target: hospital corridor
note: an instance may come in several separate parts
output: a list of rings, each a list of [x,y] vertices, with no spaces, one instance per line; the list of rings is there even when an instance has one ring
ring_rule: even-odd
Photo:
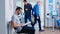
[[[60,34],[60,0],[0,0],[0,34]]]

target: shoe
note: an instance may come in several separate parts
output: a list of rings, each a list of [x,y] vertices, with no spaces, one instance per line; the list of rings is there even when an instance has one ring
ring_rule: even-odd
[[[44,30],[39,30],[40,32],[44,32]]]

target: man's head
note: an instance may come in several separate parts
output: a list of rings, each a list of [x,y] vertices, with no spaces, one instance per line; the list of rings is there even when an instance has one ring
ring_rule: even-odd
[[[27,0],[23,0],[25,6],[26,5],[28,4]]]
[[[37,1],[37,3],[40,7],[40,1]]]
[[[21,7],[17,7],[16,10],[15,14],[16,13],[18,15],[21,13],[22,9]]]

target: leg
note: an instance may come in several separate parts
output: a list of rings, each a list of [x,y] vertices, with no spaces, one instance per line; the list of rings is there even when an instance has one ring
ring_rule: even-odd
[[[39,31],[41,31],[41,25],[40,16],[38,20],[37,18],[37,20],[39,24]]]
[[[33,26],[36,24],[37,18],[35,14],[34,19],[35,17],[34,21],[34,25]]]
[[[33,28],[33,23],[31,17],[27,18],[30,20],[28,21],[31,21],[31,24]]]
[[[25,15],[25,23],[27,23],[27,17]]]
[[[25,23],[27,23],[28,16],[27,18],[25,15]],[[27,26],[27,25],[26,24],[26,26]]]
[[[25,25],[21,31],[21,33],[26,33],[31,34],[35,34],[35,29],[31,27],[26,26]]]

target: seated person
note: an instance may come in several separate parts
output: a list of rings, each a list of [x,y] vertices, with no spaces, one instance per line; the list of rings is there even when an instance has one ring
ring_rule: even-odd
[[[12,23],[15,30],[17,30],[17,33],[26,33],[31,34],[35,34],[35,29],[31,27],[26,26],[25,27],[23,22],[22,24],[19,20],[18,16],[21,12],[22,8],[21,7],[17,7],[15,12],[13,16],[12,17]]]

